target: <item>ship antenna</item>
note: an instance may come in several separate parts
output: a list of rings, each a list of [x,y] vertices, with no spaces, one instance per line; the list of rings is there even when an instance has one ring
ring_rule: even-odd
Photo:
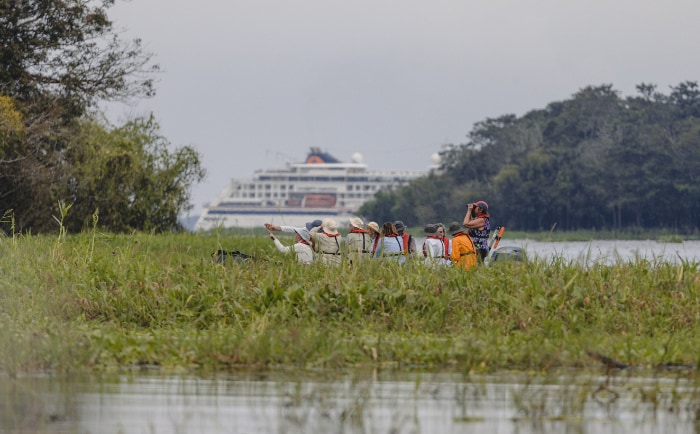
[[[283,225],[287,226],[284,218],[284,216],[279,205],[277,207],[278,213],[279,213],[282,220]]]
[[[293,158],[286,154],[281,152],[274,151],[274,152],[268,149],[267,151],[266,149],[266,156],[270,156],[268,155],[272,152],[274,160],[278,160],[276,161],[282,160],[286,162],[287,163],[291,163],[295,161],[294,158]]]

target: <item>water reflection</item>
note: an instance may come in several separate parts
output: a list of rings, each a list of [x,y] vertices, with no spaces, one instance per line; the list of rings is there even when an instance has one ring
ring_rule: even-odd
[[[560,258],[568,262],[573,261],[586,265],[599,264],[611,264],[621,262],[633,262],[640,259],[651,261],[660,261],[673,263],[690,262],[700,262],[700,241],[687,241],[676,243],[668,243],[651,240],[601,240],[570,242],[544,242],[516,239],[514,240],[502,240],[502,246],[515,246],[520,247],[527,253],[528,257],[537,257],[549,261],[555,258]]]
[[[288,372],[273,372],[210,378],[157,376],[132,374],[105,378],[53,378],[47,377],[16,379],[0,378],[0,421],[4,432],[83,433],[445,433],[699,433],[700,405],[696,383],[682,376],[600,376],[590,375],[526,376],[520,373],[480,376],[440,373],[355,372],[341,376],[295,375]]]
[[[622,262],[634,262],[640,259],[656,262],[658,261],[678,264],[683,261],[690,262],[700,262],[700,240],[689,240],[681,242],[662,242],[651,240],[607,240],[542,242],[526,239],[503,239],[498,246],[503,248],[516,247],[522,248],[529,258],[538,258],[548,262],[554,259],[561,259],[567,262],[576,262],[584,265],[601,264],[609,265]],[[418,245],[422,245],[424,238],[416,237]]]

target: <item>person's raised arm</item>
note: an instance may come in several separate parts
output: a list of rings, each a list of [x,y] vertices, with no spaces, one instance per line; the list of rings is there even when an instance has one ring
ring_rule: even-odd
[[[485,225],[485,220],[480,217],[478,218],[474,216],[474,204],[469,204],[463,222],[463,227],[470,229],[482,229]]]

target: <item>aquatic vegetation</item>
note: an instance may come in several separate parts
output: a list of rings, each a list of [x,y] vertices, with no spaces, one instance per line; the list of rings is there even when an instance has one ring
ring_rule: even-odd
[[[10,374],[44,371],[110,370],[137,366],[173,370],[229,370],[291,366],[307,368],[364,366],[387,367],[428,367],[470,372],[487,372],[504,369],[547,370],[563,367],[603,367],[589,352],[604,354],[627,365],[640,367],[673,366],[694,367],[699,358],[700,274],[697,263],[674,264],[645,260],[587,267],[561,260],[496,263],[467,272],[452,268],[430,269],[413,262],[405,266],[374,262],[328,268],[318,264],[303,266],[277,252],[263,234],[145,234],[117,235],[96,232],[56,237],[20,236],[0,245],[0,370]],[[210,255],[218,249],[244,251],[257,259],[219,263]]]

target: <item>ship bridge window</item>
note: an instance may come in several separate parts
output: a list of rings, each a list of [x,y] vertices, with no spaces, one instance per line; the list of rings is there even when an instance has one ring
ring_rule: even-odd
[[[287,178],[284,176],[261,176],[257,179],[260,181],[286,181]]]

